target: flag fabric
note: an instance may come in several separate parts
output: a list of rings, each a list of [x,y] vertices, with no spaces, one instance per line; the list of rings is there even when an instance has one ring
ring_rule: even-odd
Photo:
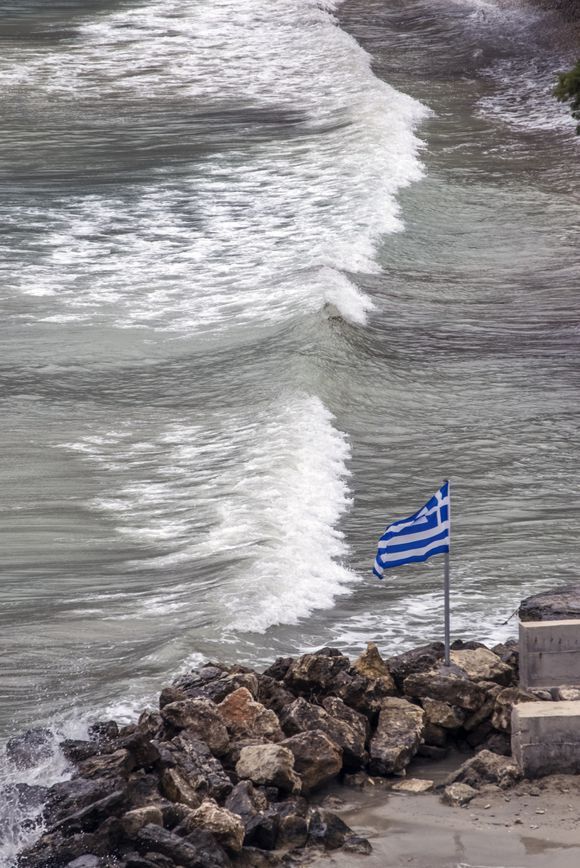
[[[435,555],[449,552],[450,536],[450,496],[449,483],[447,480],[431,499],[420,510],[410,517],[396,521],[390,524],[379,541],[377,555],[373,568],[373,574],[382,580],[385,569],[416,562],[422,562]]]

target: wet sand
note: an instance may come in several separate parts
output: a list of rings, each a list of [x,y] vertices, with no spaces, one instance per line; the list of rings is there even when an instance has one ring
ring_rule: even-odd
[[[526,782],[507,792],[491,788],[483,792],[466,807],[454,808],[442,803],[437,792],[418,795],[401,794],[382,790],[374,792],[336,788],[326,801],[356,832],[368,838],[373,847],[372,855],[364,856],[343,852],[316,859],[312,864],[318,868],[333,866],[340,868],[392,868],[402,866],[414,868],[577,868],[580,864],[580,776],[559,776],[532,784]]]

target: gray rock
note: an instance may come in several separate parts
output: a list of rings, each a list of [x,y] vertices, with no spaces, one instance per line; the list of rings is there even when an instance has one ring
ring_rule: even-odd
[[[483,750],[467,761],[449,776],[446,781],[446,786],[455,783],[464,783],[477,789],[487,784],[493,784],[505,789],[517,783],[521,778],[521,774],[516,764],[511,760],[487,750]]]
[[[491,721],[494,728],[502,732],[511,733],[511,720],[512,710],[515,705],[521,702],[534,702],[539,701],[533,693],[518,687],[507,688],[499,692],[495,698],[494,706]]]
[[[575,583],[531,596],[521,602],[518,612],[520,619],[524,621],[574,620],[580,618],[580,583]]]
[[[402,771],[416,753],[423,740],[425,723],[425,713],[421,708],[404,699],[394,697],[385,701],[380,713],[377,728],[370,742],[370,771],[374,774],[387,775]]]
[[[434,670],[428,672],[409,675],[404,682],[404,692],[407,696],[418,699],[433,699],[472,712],[480,708],[486,700],[486,691],[480,686],[470,681],[458,670],[452,671],[448,674],[442,674],[438,671]]]
[[[467,784],[456,782],[445,787],[441,798],[443,802],[454,807],[462,807],[468,804],[472,799],[478,795],[478,791]]]
[[[333,850],[341,848],[345,843],[348,838],[353,836],[353,832],[343,820],[337,815],[330,811],[322,809],[310,809],[309,816],[309,827],[308,832],[309,842],[316,846],[321,846],[329,850]]]
[[[440,642],[435,642],[389,658],[386,662],[399,690],[403,690],[403,684],[406,678],[412,674],[422,673],[432,669],[444,656],[444,645]]]

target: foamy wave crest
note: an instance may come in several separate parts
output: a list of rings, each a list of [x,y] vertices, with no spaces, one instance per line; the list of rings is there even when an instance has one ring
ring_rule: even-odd
[[[26,302],[26,316],[35,321],[78,324],[93,322],[182,333],[213,333],[240,326],[275,323],[323,307],[330,295],[345,317],[363,323],[371,302],[344,280],[338,289],[336,275],[374,269],[375,244],[380,235],[401,229],[396,192],[422,175],[414,129],[427,112],[422,105],[374,77],[368,55],[332,18],[333,3],[320,4],[314,0],[279,0],[272,6],[257,0],[188,3],[184,0],[166,0],[107,14],[79,27],[73,48],[49,52],[19,51],[0,60],[0,84],[9,91],[30,92],[50,133],[44,144],[34,139],[43,178],[72,185],[66,196],[45,197],[37,205],[27,200],[25,212],[16,207],[6,217],[18,240],[20,225],[38,229],[38,244],[30,256],[6,249],[5,261],[19,261],[5,283]],[[83,189],[87,176],[116,183]],[[75,135],[70,134],[72,99]]]
[[[125,565],[129,569],[168,569],[163,586],[141,598],[134,598],[131,612],[118,617],[189,618],[193,604],[199,617],[206,617],[224,630],[264,630],[275,623],[294,623],[317,608],[330,607],[337,593],[347,589],[358,578],[341,564],[348,551],[338,524],[351,502],[348,486],[350,448],[346,436],[334,428],[332,415],[317,396],[286,394],[257,413],[216,413],[203,427],[184,420],[168,425],[141,421],[127,424],[107,433],[94,433],[64,446],[95,466],[101,492],[89,505],[114,523],[117,534],[131,541],[142,556]],[[170,582],[171,569],[195,563],[218,579]],[[219,600],[216,596],[215,580],[219,582]]]

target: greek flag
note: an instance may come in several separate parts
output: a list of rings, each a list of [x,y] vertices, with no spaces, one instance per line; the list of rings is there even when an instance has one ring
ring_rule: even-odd
[[[424,507],[410,517],[396,521],[389,525],[379,542],[377,555],[373,569],[373,574],[382,580],[385,568],[396,567],[411,563],[424,561],[434,555],[449,552],[450,536],[450,498],[449,483],[447,480]]]

